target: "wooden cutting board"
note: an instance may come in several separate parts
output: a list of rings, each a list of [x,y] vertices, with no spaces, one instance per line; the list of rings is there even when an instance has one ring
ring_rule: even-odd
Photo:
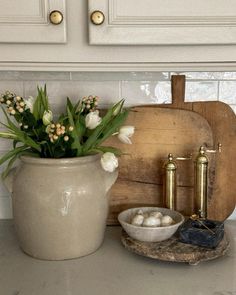
[[[218,142],[222,143],[222,154],[209,154],[209,161],[208,217],[214,219],[223,220],[231,214],[235,206],[236,176],[235,162],[236,140],[236,119],[232,110],[225,104],[218,102],[212,102],[184,103],[185,76],[172,76],[172,104],[170,105],[136,107],[131,110],[126,125],[134,125],[136,129],[135,134],[132,139],[133,145],[123,145],[116,139],[109,140],[106,144],[118,146],[126,153],[120,159],[119,177],[111,192],[110,209],[108,224],[117,224],[117,214],[127,208],[145,206],[163,206],[163,195],[162,191],[163,175],[163,165],[167,158],[168,153],[172,153],[176,156],[181,157],[193,153],[193,160],[189,161],[179,161],[177,173],[177,210],[188,216],[193,213],[194,188],[194,165],[193,161],[196,156],[199,148],[203,144],[210,148],[215,148]]]

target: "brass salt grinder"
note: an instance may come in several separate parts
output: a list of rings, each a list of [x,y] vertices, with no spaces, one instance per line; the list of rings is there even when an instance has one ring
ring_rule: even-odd
[[[212,150],[208,150],[206,147],[202,146],[200,147],[199,152],[197,156],[195,161],[194,178],[195,179],[194,188],[195,193],[194,194],[194,200],[195,212],[199,217],[204,219],[207,218],[207,205],[208,183],[208,166],[209,160],[206,154],[209,153],[215,153],[219,152],[220,153],[222,149],[222,145],[218,142],[218,149]]]
[[[175,159],[171,153],[169,154],[168,155],[168,159],[166,163],[164,165],[164,172],[165,170],[163,184],[163,190],[164,206],[169,209],[176,210],[176,175],[177,165],[176,161],[189,160],[193,157],[190,155],[186,157],[176,157]]]

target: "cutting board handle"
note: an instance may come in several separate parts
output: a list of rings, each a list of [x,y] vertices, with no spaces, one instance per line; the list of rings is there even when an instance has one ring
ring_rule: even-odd
[[[185,102],[184,103],[185,97],[185,79],[186,81],[185,75],[172,75],[171,78],[171,83],[172,101],[172,105],[173,105],[176,107],[182,108],[181,107]]]

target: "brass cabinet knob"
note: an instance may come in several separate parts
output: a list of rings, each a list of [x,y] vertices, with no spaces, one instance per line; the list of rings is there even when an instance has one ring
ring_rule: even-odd
[[[52,24],[57,25],[61,23],[62,23],[63,19],[63,15],[60,11],[55,10],[51,12],[50,11],[49,19]]]
[[[103,12],[97,10],[97,11],[92,12],[91,17],[90,16],[91,22],[95,25],[100,25],[104,22],[105,18],[105,14],[104,16]]]

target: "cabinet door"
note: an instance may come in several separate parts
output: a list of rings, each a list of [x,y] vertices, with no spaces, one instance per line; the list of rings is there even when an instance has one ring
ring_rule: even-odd
[[[56,10],[60,11],[65,16],[65,0],[0,0],[0,43],[66,43],[66,24],[64,19],[60,25],[53,25],[49,20],[49,15],[51,11]]]
[[[236,44],[236,0],[137,0],[89,0],[89,14],[96,10],[102,11],[105,16],[105,20],[103,24],[99,25],[95,25],[89,22],[89,38],[90,44],[99,44],[110,45],[114,44],[125,45],[139,44],[142,45],[193,45],[216,44]]]

